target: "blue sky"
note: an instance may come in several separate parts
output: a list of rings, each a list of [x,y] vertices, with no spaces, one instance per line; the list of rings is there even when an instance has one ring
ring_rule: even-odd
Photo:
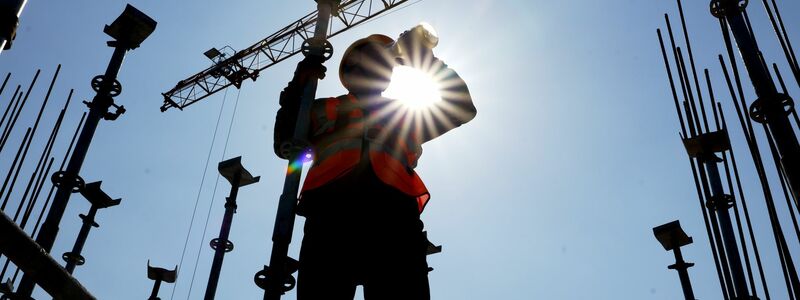
[[[679,128],[655,32],[667,11],[678,21],[675,1],[488,1],[425,0],[333,38],[337,52],[327,66],[335,71],[342,50],[354,40],[376,32],[394,36],[422,21],[430,22],[442,36],[435,53],[459,73],[468,84],[479,112],[475,120],[429,143],[417,169],[433,197],[423,216],[431,240],[444,246],[444,252],[429,258],[433,299],[676,299],[682,297],[676,273],[665,268],[674,260],[656,241],[650,228],[677,219],[696,242],[683,250],[686,259],[698,264],[690,270],[697,299],[721,298],[686,154],[678,137]],[[217,235],[229,184],[216,176],[216,162],[241,155],[244,164],[262,182],[241,189],[231,237],[237,248],[226,256],[217,296],[221,299],[255,299],[263,293],[252,282],[253,275],[268,259],[274,214],[286,164],[272,154],[272,131],[279,92],[290,78],[298,56],[265,71],[257,81],[211,97],[183,111],[159,112],[162,91],[211,64],[201,53],[212,47],[243,48],[315,9],[313,1],[136,1],[130,2],[159,22],[155,33],[136,50],[129,52],[119,75],[124,91],[116,100],[129,110],[118,121],[101,123],[81,174],[87,181],[103,180],[103,189],[112,196],[124,198],[121,205],[99,212],[100,227],[91,232],[84,254],[88,261],[74,275],[99,299],[143,299],[153,285],[144,275],[148,258],[156,265],[171,266],[178,264],[199,190],[197,213],[177,285],[164,285],[160,297],[168,300],[175,286],[174,299],[199,299],[204,292],[212,255],[207,241]],[[64,65],[47,114],[47,130],[69,89],[74,87],[77,101],[92,98],[89,80],[103,71],[112,52],[101,29],[122,11],[125,1],[42,1],[32,0],[25,9],[13,49],[0,53],[0,73],[13,72],[12,83],[25,85],[38,67],[44,71],[32,99],[39,101],[58,62]],[[737,123],[730,123],[748,198],[774,299],[786,298],[762,199]],[[724,49],[716,21],[708,12],[708,1],[684,1],[697,65],[710,68],[718,91],[723,88],[716,55]],[[767,61],[784,61],[759,0],[751,1],[750,12]],[[54,252],[58,256],[72,246],[80,222],[76,214],[88,211],[88,203],[79,196],[72,197]],[[793,41],[798,41],[800,3],[779,1]],[[335,96],[344,92],[332,70],[317,90],[319,96]],[[21,139],[23,124],[32,124],[37,106],[32,103],[25,110],[12,141]],[[221,119],[204,185],[200,184],[220,109]],[[85,107],[74,100],[65,122],[75,125]],[[63,153],[74,125],[63,131],[55,153]],[[800,259],[797,237],[785,227],[796,260]],[[728,116],[735,116],[728,97],[718,92]],[[200,254],[191,294],[189,289],[198,249]],[[7,169],[11,150],[5,149],[0,164]],[[41,149],[45,138],[41,132],[32,150]],[[298,252],[299,230],[291,251]],[[208,231],[202,236],[209,209]],[[229,143],[224,144],[231,124]]]

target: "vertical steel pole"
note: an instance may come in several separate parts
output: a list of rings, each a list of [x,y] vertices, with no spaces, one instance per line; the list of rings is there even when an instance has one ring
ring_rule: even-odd
[[[238,195],[239,185],[241,178],[241,174],[237,172],[234,175],[231,189],[229,197],[227,197],[225,205],[225,212],[220,231],[220,236],[212,241],[211,245],[215,252],[212,264],[204,300],[214,300],[225,253],[233,250],[233,244],[229,242],[228,238],[230,233],[233,217],[237,207],[236,200]]]
[[[711,194],[712,200],[709,204],[709,208],[715,211],[719,220],[722,238],[724,245],[724,250],[728,259],[731,271],[736,297],[740,299],[747,299],[750,295],[747,282],[745,276],[737,241],[736,240],[731,219],[729,213],[732,203],[728,203],[723,188],[716,160],[718,159],[714,154],[710,157],[706,157],[702,158],[709,180],[709,184],[711,188]]]
[[[163,281],[159,280],[156,280],[152,289],[151,294],[148,299],[149,300],[160,300],[159,296],[158,298],[158,293],[160,289],[161,283]]]
[[[680,247],[677,247],[673,249],[674,256],[675,254],[676,263],[668,267],[669,269],[673,269],[678,272],[683,292],[686,300],[695,300],[694,294],[688,272],[688,268],[695,265],[692,263],[688,263],[684,261]]]
[[[82,217],[83,219],[83,223],[81,227],[72,251],[64,254],[63,257],[67,263],[65,268],[68,273],[72,274],[77,264],[83,264],[84,260],[80,255],[87,239],[91,227],[95,224],[94,219],[98,209],[96,205],[92,205],[87,215]]]
[[[279,202],[272,237],[273,245],[268,267],[256,274],[256,284],[265,290],[264,300],[278,300],[285,292],[294,286],[294,280],[290,275],[295,271],[289,266],[288,249],[292,239],[292,233],[295,221],[295,209],[298,201],[297,196],[299,190],[302,171],[302,166],[293,169],[292,164],[299,164],[305,151],[305,145],[293,145],[293,152],[290,156],[288,168],[290,171],[285,178],[283,189]],[[326,50],[333,51],[327,40],[327,35],[330,19],[340,1],[336,0],[316,0],[317,4],[318,16],[314,37],[307,41],[310,47],[305,55],[318,56],[321,62],[325,60]],[[311,104],[315,97],[318,81],[317,79],[310,79],[304,87],[294,133],[294,143],[305,141],[309,129]]]
[[[800,199],[800,145],[789,119],[786,107],[791,101],[787,95],[779,93],[766,65],[761,58],[759,49],[747,25],[743,15],[745,7],[739,5],[740,1],[726,0],[712,0],[712,11],[717,17],[724,18],[729,25],[750,79],[758,99],[754,101],[750,109],[750,116],[759,123],[765,123],[773,135],[784,171],[795,199]]]

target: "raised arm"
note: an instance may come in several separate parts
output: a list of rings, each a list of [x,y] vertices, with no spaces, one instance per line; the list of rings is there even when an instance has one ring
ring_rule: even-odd
[[[474,118],[477,112],[466,84],[460,76],[452,69],[439,59],[434,58],[431,64],[431,73],[434,79],[440,83],[441,87],[440,91],[442,99],[431,107],[429,112],[423,114],[425,120],[415,121],[419,126],[418,133],[422,143],[429,141],[445,133],[450,130],[468,122]]]

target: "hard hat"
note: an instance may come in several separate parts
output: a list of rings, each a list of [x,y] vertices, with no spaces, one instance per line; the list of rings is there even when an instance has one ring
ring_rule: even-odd
[[[353,81],[347,74],[348,69],[355,66],[359,65],[364,62],[358,55],[360,50],[364,47],[370,44],[376,45],[378,49],[387,49],[386,56],[387,60],[391,60],[389,56],[388,48],[394,44],[394,40],[386,35],[378,34],[374,34],[364,38],[357,40],[346,49],[340,62],[339,73],[340,80],[344,86],[349,90],[354,87]]]

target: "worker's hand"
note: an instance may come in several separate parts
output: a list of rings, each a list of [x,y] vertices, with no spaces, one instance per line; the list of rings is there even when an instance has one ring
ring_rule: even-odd
[[[312,55],[309,55],[298,64],[295,74],[295,77],[303,81],[310,79],[324,79],[327,68],[322,64],[323,60],[316,57]]]
[[[422,64],[429,64],[431,61],[438,60],[431,49],[413,45],[409,45],[405,47],[404,51],[401,56],[395,59],[398,64],[414,68],[420,69],[424,69]]]

